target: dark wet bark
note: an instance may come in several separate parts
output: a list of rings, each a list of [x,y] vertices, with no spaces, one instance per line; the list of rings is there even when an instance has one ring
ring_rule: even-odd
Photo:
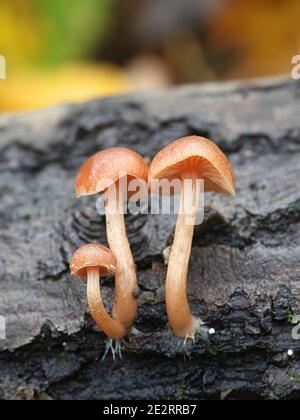
[[[21,116],[0,117],[0,315],[6,318],[7,340],[0,340],[0,398],[55,399],[175,398],[180,399],[224,398],[231,399],[248,398],[295,399],[300,397],[300,341],[292,338],[292,316],[300,313],[300,84],[286,79],[254,83],[187,87],[167,92],[96,101],[77,106],[65,106]],[[165,216],[129,216],[127,220],[128,232],[137,264],[141,296],[136,327],[145,334],[130,339],[123,360],[115,363],[109,357],[101,364],[106,339],[95,327],[87,311],[84,284],[71,278],[68,269],[69,258],[77,246],[87,242],[106,241],[104,220],[97,216],[94,197],[77,201],[73,191],[73,181],[80,164],[95,151],[117,145],[131,147],[150,159],[159,150],[173,139],[190,134],[205,135],[217,141],[233,162],[238,180],[237,198],[207,195],[205,223],[196,230],[190,268],[189,291],[193,313],[208,321],[217,333],[207,341],[199,337],[194,347],[188,347],[189,357],[184,360],[182,348],[168,330],[164,302],[164,283],[166,268],[163,263],[163,251],[172,241],[176,219]],[[113,280],[108,278],[104,286],[105,301],[111,301],[113,296]],[[286,355],[289,348],[295,352],[293,358]]]

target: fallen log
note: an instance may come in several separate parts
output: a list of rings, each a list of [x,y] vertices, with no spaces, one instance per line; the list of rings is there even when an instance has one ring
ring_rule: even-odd
[[[0,116],[0,318],[6,326],[6,338],[0,336],[0,399],[7,399],[244,399],[300,399],[300,342],[293,319],[300,311],[300,118],[300,83],[285,79],[185,87],[168,91],[92,101],[84,104],[63,106],[25,114]],[[189,298],[193,312],[208,322],[217,332],[207,340],[199,336],[194,346],[190,343],[185,358],[183,348],[168,328],[164,302],[164,281],[166,273],[164,251],[172,243],[175,221],[173,216],[145,215],[127,216],[127,230],[137,264],[141,296],[136,328],[143,333],[128,340],[122,361],[113,362],[109,357],[101,363],[106,337],[97,329],[87,311],[85,285],[71,277],[67,266],[75,248],[87,242],[106,242],[104,219],[97,214],[94,197],[78,200],[74,196],[73,183],[77,170],[84,160],[96,151],[117,145],[132,148],[150,160],[165,145],[176,138],[190,134],[203,135],[216,141],[233,162],[238,181],[237,197],[229,198],[210,194],[206,196],[205,222],[196,230],[189,274]],[[105,301],[111,303],[113,298],[113,279],[108,279],[103,285]]]

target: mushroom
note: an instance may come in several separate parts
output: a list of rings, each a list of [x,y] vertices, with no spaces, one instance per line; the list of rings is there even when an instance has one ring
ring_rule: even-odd
[[[147,186],[148,176],[148,168],[143,158],[135,152],[125,148],[110,148],[96,154],[86,161],[79,171],[75,185],[77,197],[96,194],[105,192],[106,200],[105,206],[107,238],[110,248],[115,256],[117,261],[115,280],[116,292],[113,313],[115,319],[124,325],[125,329],[130,329],[136,317],[137,309],[138,288],[135,264],[132,255],[126,232],[123,207],[123,203],[128,192],[129,185],[131,180],[138,180],[142,182]]]
[[[204,180],[204,190],[224,193],[230,195],[235,195],[235,180],[231,164],[216,144],[206,138],[191,136],[176,141],[166,147],[156,155],[150,167],[149,174],[149,181],[153,190],[154,181],[167,180],[171,181],[181,179],[181,189],[180,208],[176,228],[174,241],[169,261],[166,283],[166,305],[170,327],[176,336],[187,339],[194,339],[196,333],[204,323],[191,314],[187,298],[187,282],[188,268],[192,247],[192,242],[197,215],[200,196],[200,191],[197,187],[197,180]],[[189,182],[183,182],[187,179],[193,180]]]
[[[91,315],[100,329],[109,337],[108,345],[104,357],[106,356],[108,350],[111,349],[114,359],[117,352],[121,356],[121,341],[126,334],[126,329],[120,322],[114,319],[107,313],[102,300],[100,286],[100,277],[106,275],[114,273],[116,269],[116,260],[110,249],[98,244],[87,244],[78,249],[74,254],[70,263],[70,270],[72,275],[81,278],[87,279],[87,299],[89,308]],[[117,341],[114,349],[113,345],[113,341]]]

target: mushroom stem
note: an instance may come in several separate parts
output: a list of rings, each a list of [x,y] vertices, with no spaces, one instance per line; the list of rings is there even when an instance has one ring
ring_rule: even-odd
[[[107,236],[109,245],[116,258],[117,262],[115,277],[115,301],[113,314],[116,319],[123,324],[126,329],[130,329],[136,318],[138,304],[137,299],[137,294],[138,287],[137,283],[136,268],[131,251],[126,232],[124,214],[121,207],[123,204],[121,188],[117,186],[109,191],[106,206],[106,214]]]
[[[176,228],[174,241],[169,261],[166,285],[166,304],[169,322],[171,328],[175,335],[184,338],[193,338],[199,327],[200,320],[198,320],[191,314],[187,297],[187,279],[189,262],[192,248],[192,243],[195,225],[197,216],[200,193],[199,188],[197,188],[196,178],[193,173],[183,177],[193,181],[189,183],[183,182],[181,193],[180,208]]]
[[[123,325],[119,322],[111,317],[107,312],[103,304],[100,287],[100,274],[98,268],[87,268],[87,298],[90,311],[93,318],[99,327],[107,336],[117,340],[122,338],[126,335],[126,331]]]

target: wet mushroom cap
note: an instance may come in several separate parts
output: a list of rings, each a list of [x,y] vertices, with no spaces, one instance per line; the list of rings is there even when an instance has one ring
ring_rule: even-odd
[[[149,177],[150,181],[164,179],[171,180],[184,178],[184,173],[194,173],[198,179],[204,179],[205,191],[219,192],[230,195],[235,195],[235,179],[232,167],[229,161],[216,144],[206,138],[195,136],[190,136],[178,140],[167,146],[157,154],[152,163],[150,168]]]
[[[71,274],[77,277],[82,278],[87,278],[87,268],[99,268],[100,275],[104,275],[114,273],[116,268],[116,260],[112,252],[107,248],[99,244],[89,244],[83,246],[76,251],[73,256],[71,260],[70,265]]]
[[[127,175],[129,178],[143,180],[146,184],[148,180],[148,168],[144,159],[137,153],[129,149],[116,147],[117,148],[111,148],[97,153],[85,162],[78,173],[75,185],[76,193],[77,197],[92,195],[103,192],[110,186],[118,181],[123,176]]]

